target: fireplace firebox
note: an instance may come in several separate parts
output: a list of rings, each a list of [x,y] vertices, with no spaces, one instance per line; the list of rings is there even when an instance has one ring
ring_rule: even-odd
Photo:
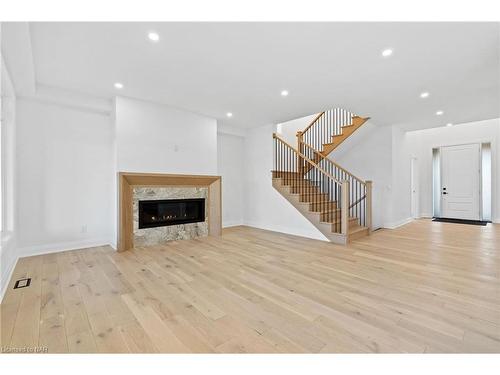
[[[205,222],[205,198],[192,198],[190,199],[177,199],[155,200],[142,200],[138,202],[139,204],[139,229],[174,225],[190,223]]]

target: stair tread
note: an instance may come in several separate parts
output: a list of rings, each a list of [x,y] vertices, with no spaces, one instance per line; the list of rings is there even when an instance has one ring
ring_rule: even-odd
[[[306,195],[309,193],[303,193],[291,192],[288,194],[295,195]],[[315,195],[321,196],[325,196],[328,194],[326,193],[317,193]]]
[[[299,202],[301,203],[308,204],[317,203],[321,203],[319,204],[325,203],[325,206],[329,204],[330,205],[337,203],[337,201],[333,201],[327,200],[326,201],[310,202]],[[340,210],[340,208],[327,208],[328,211],[333,211]]]
[[[332,137],[332,139],[339,138],[347,137],[351,135],[350,134],[344,133],[336,135],[334,135]],[[351,131],[351,129],[347,129],[350,131]]]

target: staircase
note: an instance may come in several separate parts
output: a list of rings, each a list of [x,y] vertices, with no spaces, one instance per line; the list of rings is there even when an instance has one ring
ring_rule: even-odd
[[[304,152],[303,145],[308,145],[316,152],[313,156],[316,163],[319,162],[325,158],[344,141],[365,123],[370,119],[368,118],[363,118],[355,115],[348,111],[337,108],[320,113],[308,127],[303,131],[297,132],[298,151]]]
[[[306,129],[297,133],[297,149],[290,145],[277,135],[273,133],[274,151],[274,164],[272,173],[273,187],[284,197],[324,235],[333,243],[345,244],[358,238],[368,235],[371,229],[371,199],[372,185],[371,181],[364,181],[349,172],[328,158],[328,154],[336,148],[366,122],[369,118],[362,118],[342,109],[334,109],[320,113]]]

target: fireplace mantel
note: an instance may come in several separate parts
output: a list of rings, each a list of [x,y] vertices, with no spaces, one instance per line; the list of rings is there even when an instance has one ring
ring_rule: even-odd
[[[198,187],[208,187],[208,234],[211,236],[220,236],[222,226],[221,197],[222,192],[220,176],[192,175],[143,173],[119,172],[118,177],[119,189],[119,214],[118,237],[118,251],[124,251],[134,248],[133,223],[133,204],[132,193],[134,187],[170,187],[175,186]]]

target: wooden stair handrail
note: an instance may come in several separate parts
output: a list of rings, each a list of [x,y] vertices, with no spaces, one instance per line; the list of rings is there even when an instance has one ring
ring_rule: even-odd
[[[338,184],[341,185],[341,184],[342,183],[329,173],[324,170],[311,160],[297,150],[280,137],[275,133],[274,132],[272,137],[277,139],[290,148],[295,152],[302,158],[312,165],[312,167],[317,169],[318,170],[323,174]]]
[[[324,159],[322,160],[326,160],[333,165],[347,174],[361,183],[361,184],[366,185],[365,181],[357,177],[327,157],[320,152],[316,150],[311,146],[306,143],[302,142],[301,141],[301,145],[304,145],[314,152],[315,154],[319,154]]]
[[[302,134],[308,131],[310,127],[311,128],[314,125],[319,118],[325,114],[325,111],[323,111],[302,131],[299,133],[303,133]]]

